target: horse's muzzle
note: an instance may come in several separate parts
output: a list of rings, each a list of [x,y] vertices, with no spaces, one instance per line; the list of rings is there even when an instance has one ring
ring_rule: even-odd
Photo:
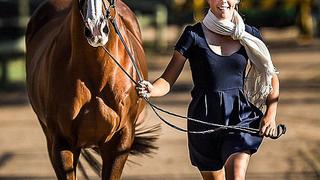
[[[109,28],[108,25],[107,20],[103,18],[98,19],[100,20],[93,20],[89,19],[87,20],[84,32],[84,36],[85,36],[89,44],[94,47],[104,46],[108,41]]]

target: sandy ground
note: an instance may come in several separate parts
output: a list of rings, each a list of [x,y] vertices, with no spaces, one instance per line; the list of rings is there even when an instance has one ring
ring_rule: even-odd
[[[266,139],[256,155],[252,157],[248,170],[247,179],[253,180],[258,179],[291,180],[297,180],[320,179],[319,165],[320,159],[320,70],[320,48],[317,44],[309,46],[299,46],[293,41],[287,41],[279,44],[275,43],[271,46],[274,62],[280,70],[281,90],[281,97],[278,112],[278,122],[287,124],[288,132],[277,141]],[[30,106],[27,102],[25,92],[0,93],[0,179],[55,179],[46,151],[45,138]],[[150,157],[130,157],[123,173],[123,180],[166,179],[180,180],[185,179],[195,180],[201,179],[196,168],[192,167],[189,162],[186,135],[170,128],[162,123],[162,131],[158,142],[159,150]],[[184,115],[190,98],[189,92],[192,87],[189,68],[187,63],[183,72],[170,94],[162,98],[152,99],[156,104],[173,112]],[[154,80],[160,74],[171,57],[168,55],[154,55],[149,55],[150,80]],[[151,124],[160,122],[149,108],[147,117]],[[186,121],[170,117],[164,116],[177,125],[185,127]],[[97,179],[89,169],[91,179]],[[78,179],[82,179],[80,173]]]

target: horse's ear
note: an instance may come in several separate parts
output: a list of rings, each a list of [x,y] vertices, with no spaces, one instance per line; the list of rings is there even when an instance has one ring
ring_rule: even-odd
[[[108,1],[110,4],[108,9],[107,10],[106,14],[107,18],[108,18],[112,20],[114,20],[117,14],[115,7],[116,7],[115,2],[116,4],[116,0],[108,0]]]

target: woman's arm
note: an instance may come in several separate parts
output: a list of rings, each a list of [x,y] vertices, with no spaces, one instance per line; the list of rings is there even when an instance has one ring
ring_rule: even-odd
[[[266,112],[260,124],[260,134],[265,136],[269,137],[276,134],[277,129],[276,128],[276,118],[277,108],[279,96],[279,80],[277,76],[278,75],[274,75],[272,79],[272,85],[273,89],[269,95],[268,95],[266,103],[267,107]]]
[[[179,76],[182,70],[186,60],[186,58],[179,53],[179,52],[175,50],[171,60],[161,77],[156,80],[153,84],[147,81],[140,82],[140,87],[137,87],[137,89],[139,96],[144,97],[142,96],[151,97],[158,97],[166,95],[170,90],[173,85]]]

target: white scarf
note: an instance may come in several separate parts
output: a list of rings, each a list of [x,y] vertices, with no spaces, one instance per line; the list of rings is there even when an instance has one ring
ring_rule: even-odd
[[[211,31],[222,35],[231,36],[235,40],[239,40],[242,45],[244,46],[250,61],[251,61],[253,66],[251,66],[250,71],[246,74],[244,90],[247,97],[255,106],[261,109],[263,105],[265,105],[267,97],[272,90],[272,77],[278,73],[273,65],[269,51],[265,44],[261,40],[250,34],[245,31],[245,26],[244,22],[242,18],[237,11],[234,11],[233,22],[225,20],[219,20],[210,10],[206,16],[203,21],[204,26],[208,28]]]

